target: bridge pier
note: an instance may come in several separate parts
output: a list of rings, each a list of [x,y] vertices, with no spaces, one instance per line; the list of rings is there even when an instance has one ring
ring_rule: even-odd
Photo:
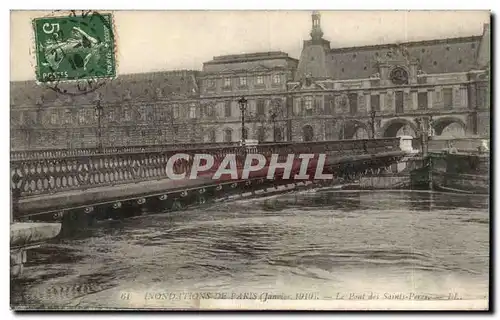
[[[10,270],[12,278],[21,276],[24,268],[24,265],[27,261],[27,250],[38,247],[42,243],[53,238],[57,237],[61,230],[61,223],[12,223],[10,226]]]
[[[63,212],[62,214],[61,229],[60,236],[71,236],[75,235],[75,232],[80,231],[87,229],[92,226],[96,224],[96,215],[94,212],[95,207],[88,207],[84,209],[72,210],[68,212]]]

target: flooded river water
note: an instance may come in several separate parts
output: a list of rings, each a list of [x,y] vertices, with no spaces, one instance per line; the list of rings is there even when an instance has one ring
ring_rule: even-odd
[[[335,299],[347,295],[371,295],[380,299],[412,294],[432,298],[443,298],[453,294],[465,299],[484,299],[488,296],[489,230],[488,197],[412,191],[361,191],[310,190],[269,197],[212,204],[206,207],[181,212],[146,215],[118,221],[105,221],[72,237],[58,239],[30,251],[23,278],[13,282],[11,289],[11,303],[13,307],[40,308],[118,308],[189,306],[201,297],[256,299],[277,296],[294,299],[299,296],[314,299]]]

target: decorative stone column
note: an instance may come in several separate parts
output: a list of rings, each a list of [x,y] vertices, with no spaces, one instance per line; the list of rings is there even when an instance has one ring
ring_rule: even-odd
[[[467,88],[467,87],[462,85],[461,87],[460,85],[460,98],[461,96],[460,107],[463,108],[467,108],[468,106]]]
[[[381,91],[379,95],[379,100],[380,98],[379,104],[380,108],[380,112],[383,112],[388,109],[385,104],[386,104],[386,93],[382,91]]]
[[[365,97],[364,93],[360,91],[359,93],[358,91],[358,100],[357,98],[358,106],[358,113],[363,114],[367,112],[365,101],[364,102]]]
[[[430,88],[429,88],[427,92],[428,98],[428,109],[433,109],[434,103],[433,97],[434,93],[434,89]]]
[[[404,89],[403,94],[403,109],[405,112],[411,110],[413,110],[413,100],[410,91],[410,89]]]
[[[435,87],[434,89],[433,98],[434,96],[433,103],[433,107],[438,109],[442,109],[443,108],[443,104],[442,89],[439,85],[438,87]]]
[[[412,103],[412,110],[417,110],[418,108],[418,90],[416,89],[411,89],[410,92]]]
[[[371,110],[371,96],[370,91],[366,91],[364,92],[365,100],[366,111],[368,114]]]
[[[388,90],[386,97],[387,107],[386,105],[387,109],[385,110],[391,111],[389,112],[394,113],[396,112],[395,99],[394,94],[394,90],[390,89],[392,90]]]
[[[462,91],[459,85],[454,85],[452,91],[453,94],[452,99],[453,105],[453,109],[461,108],[462,104],[462,99],[461,95]]]
[[[409,84],[416,84],[418,81],[417,77],[418,71],[418,62],[416,61],[411,61],[409,67]]]

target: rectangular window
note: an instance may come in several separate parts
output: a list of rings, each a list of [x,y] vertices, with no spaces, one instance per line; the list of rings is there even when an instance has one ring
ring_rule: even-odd
[[[265,100],[262,99],[258,99],[257,102],[257,115],[265,115]]]
[[[224,132],[224,142],[229,143],[227,142],[232,142],[232,130],[230,129],[226,129]]]
[[[396,91],[395,94],[395,101],[396,113],[404,113],[404,104],[403,91]]]
[[[93,109],[89,109],[85,111],[85,116],[87,124],[88,123],[94,123],[96,120],[97,115],[95,110]]]
[[[281,83],[281,76],[279,74],[275,74],[274,76],[273,74],[273,84],[277,84]]]
[[[261,142],[265,141],[266,139],[266,131],[264,127],[259,127],[258,130],[258,141]]]
[[[177,105],[173,105],[173,118],[177,119],[178,117],[179,119],[179,106]]]
[[[192,104],[190,105],[189,114],[189,118],[191,119],[195,119],[196,117],[196,105]]]
[[[443,98],[444,106],[446,109],[451,109],[453,105],[453,93],[451,88],[446,88],[442,90],[443,94]]]
[[[211,105],[206,105],[205,108],[205,115],[208,117],[214,117],[214,107]]]
[[[64,120],[65,124],[71,124],[72,122],[72,115],[71,111],[67,110],[66,109],[64,116]],[[21,111],[20,116],[21,114],[20,120],[21,125],[22,123],[23,118],[23,114]]]
[[[370,98],[370,102],[371,110],[378,111],[380,111],[380,95],[371,95]]]
[[[263,76],[257,76],[256,79],[256,84],[259,85],[263,85],[264,83],[264,81]]]
[[[211,143],[215,143],[216,141],[216,134],[215,130],[211,130],[210,132],[210,136],[209,139]]]
[[[125,109],[124,110],[124,117],[125,121],[130,121],[131,119],[131,114],[129,109],[127,108]]]
[[[232,115],[231,105],[231,101],[226,101],[224,105],[224,111],[225,117],[231,117]]]
[[[206,81],[206,85],[208,88],[212,88],[215,87],[215,83],[213,79],[207,79]]]
[[[231,85],[231,78],[224,78],[224,87],[230,87]]]
[[[137,111],[139,115],[139,120],[142,121],[146,121],[146,111],[144,106],[140,106],[142,107],[139,107]]]
[[[327,115],[333,115],[335,112],[334,107],[335,109],[335,99],[333,95],[328,95],[324,97],[324,109],[325,107],[324,114]]]
[[[57,124],[58,120],[58,114],[54,112],[54,113],[51,114],[50,123],[53,124]]]
[[[353,115],[357,114],[358,100],[358,94],[356,93],[350,93],[349,95],[348,93],[349,107],[349,111],[351,115]]]
[[[115,121],[115,112],[112,108],[110,111],[109,109],[108,116],[108,121],[111,122]]]
[[[311,97],[307,97],[305,100],[305,109],[308,110],[312,110],[313,108],[312,98]]]
[[[153,121],[154,119],[154,113],[153,106],[146,106],[145,111],[145,115],[146,121]]]
[[[162,106],[158,106],[156,109],[156,113],[158,118],[158,120],[162,121],[165,120],[165,111],[163,107]]]
[[[417,97],[418,103],[418,109],[425,110],[428,108],[428,93],[426,92],[419,92]]]
[[[246,86],[247,84],[247,78],[245,77],[240,77],[239,80],[239,85],[242,86]]]
[[[306,97],[304,101],[304,111],[306,116],[312,116],[313,114],[313,102],[312,97]]]

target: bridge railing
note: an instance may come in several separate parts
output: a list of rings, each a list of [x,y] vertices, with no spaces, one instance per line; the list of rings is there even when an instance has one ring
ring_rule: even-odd
[[[325,153],[329,155],[349,155],[395,151],[399,150],[400,138],[384,138],[386,139],[329,141],[269,144],[244,147],[236,146],[213,147],[209,145],[202,148],[188,148],[184,150],[156,150],[144,152],[126,152],[79,155],[52,156],[47,158],[11,159],[11,182],[13,193],[18,197],[46,194],[72,190],[82,190],[110,185],[117,185],[152,180],[169,179],[166,170],[167,162],[174,154],[183,153],[190,155],[190,160],[182,159],[176,161],[173,166],[174,173],[185,173],[190,171],[194,154],[209,154],[215,157],[215,163],[220,163],[225,156],[229,154],[236,155],[238,166],[243,164],[245,154],[252,153],[262,154],[267,158],[274,154],[280,154],[280,161],[284,161],[288,154],[315,153]]]
[[[11,150],[10,154],[11,160],[26,159],[54,158],[72,156],[84,156],[100,154],[132,153],[135,152],[153,152],[158,151],[181,150],[196,148],[211,147],[218,147],[237,146],[238,142],[219,143],[181,143],[169,144],[147,145],[120,146],[112,147],[103,147],[100,153],[98,148],[93,147],[85,148],[57,149]]]

